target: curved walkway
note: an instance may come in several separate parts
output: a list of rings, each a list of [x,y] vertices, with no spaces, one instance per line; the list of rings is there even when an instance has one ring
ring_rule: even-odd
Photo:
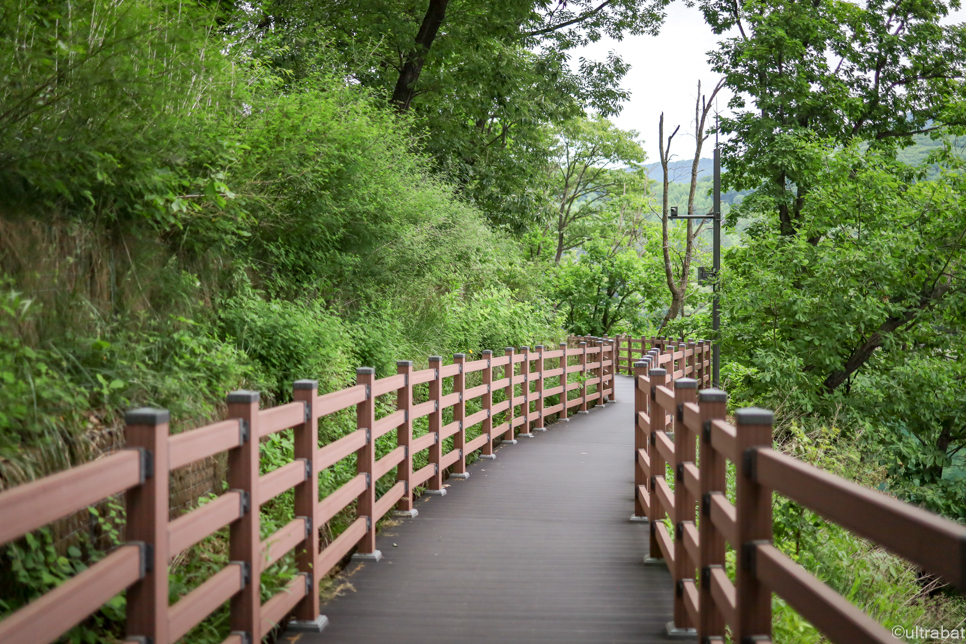
[[[517,643],[540,642],[554,643],[665,642],[664,627],[672,612],[672,581],[665,566],[643,566],[648,534],[647,525],[628,522],[633,510],[633,392],[631,378],[617,377],[617,403],[548,426],[548,431],[496,449],[496,460],[479,460],[469,468],[470,480],[449,479],[446,497],[423,497],[415,504],[420,516],[384,530],[376,543],[384,558],[378,563],[352,563],[341,575],[346,585],[341,595],[321,607],[330,623],[322,634],[290,633],[280,639],[286,644],[320,644],[389,642],[405,644],[483,642]]]

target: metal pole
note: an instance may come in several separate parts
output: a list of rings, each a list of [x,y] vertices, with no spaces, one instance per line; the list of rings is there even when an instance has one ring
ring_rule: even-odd
[[[712,354],[713,370],[713,386],[716,388],[720,387],[719,373],[720,363],[720,300],[721,254],[721,208],[720,153],[717,143],[714,152],[713,187],[713,269],[714,280],[713,291],[713,321],[714,341]]]

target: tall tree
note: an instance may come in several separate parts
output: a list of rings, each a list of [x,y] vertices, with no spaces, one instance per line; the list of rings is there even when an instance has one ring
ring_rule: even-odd
[[[405,55],[392,96],[392,101],[401,112],[409,109],[423,65],[435,39],[445,19],[445,15],[449,0],[430,0],[427,10],[416,36],[413,48]]]
[[[948,350],[955,337],[962,334],[966,311],[963,286],[966,261],[966,183],[962,160],[934,159],[944,168],[936,179],[928,180],[857,142],[840,149],[822,141],[800,142],[797,154],[815,168],[814,189],[804,201],[800,234],[785,237],[758,226],[745,246],[728,253],[728,353],[769,374],[761,382],[795,397],[818,393],[835,398],[851,392],[861,369],[886,361],[909,360],[908,353],[956,356]],[[886,357],[896,351],[904,358]],[[746,202],[762,198],[753,194]]]
[[[936,135],[966,125],[966,26],[939,24],[959,2],[942,0],[928,2],[867,0],[859,4],[842,0],[754,0],[738,4],[729,0],[702,0],[705,17],[718,34],[733,28],[739,35],[726,39],[711,57],[714,69],[723,74],[734,95],[730,103],[734,116],[721,118],[721,131],[731,135],[723,149],[726,187],[757,190],[755,196],[731,211],[732,219],[743,213],[760,219],[755,231],[764,235],[765,225],[790,243],[775,248],[789,259],[777,271],[792,265],[801,236],[812,248],[824,247],[848,224],[830,225],[809,219],[829,210],[810,206],[810,196],[829,180],[826,156],[817,152],[816,144],[842,150],[859,142],[887,160],[921,133]],[[880,279],[856,286],[861,292],[890,302],[888,309],[842,310],[843,323],[829,327],[840,331],[831,346],[836,358],[803,367],[821,372],[825,392],[836,392],[881,349],[927,318],[928,312],[948,299],[947,278],[937,275],[912,292],[903,283]],[[843,272],[853,270],[835,255],[819,263],[798,264],[793,274],[797,291],[816,286],[816,274],[831,263]],[[882,237],[876,255],[891,262],[899,247]],[[883,211],[892,219],[904,210],[896,205],[895,212]]]
[[[552,243],[554,263],[559,263],[565,252],[579,246],[590,237],[589,231],[583,224],[598,214],[610,198],[623,194],[628,183],[634,180],[634,172],[640,172],[639,166],[645,159],[644,150],[636,140],[637,132],[621,130],[602,117],[586,119],[572,119],[557,129],[549,186],[555,211],[545,226]]]
[[[730,104],[735,115],[721,119],[721,131],[731,135],[723,150],[726,187],[766,190],[774,202],[778,230],[785,236],[795,235],[803,225],[802,213],[813,175],[788,138],[806,133],[843,145],[856,137],[880,149],[891,150],[911,144],[914,133],[935,132],[950,125],[966,125],[966,30],[962,25],[940,25],[957,1],[867,0],[859,4],[842,0],[754,0],[740,3],[729,0],[702,0],[701,6],[707,21],[718,34],[735,28],[739,35],[724,40],[711,57],[714,70],[724,75],[734,94]]]
[[[671,303],[659,328],[664,329],[668,322],[684,314],[685,301],[690,283],[691,265],[695,249],[695,240],[702,231],[704,222],[695,227],[692,220],[687,220],[683,251],[679,252],[673,248],[669,231],[669,206],[671,145],[674,137],[679,130],[679,126],[664,140],[664,115],[662,112],[659,122],[659,153],[663,176],[661,216],[662,230],[662,250],[665,278],[671,297]],[[687,208],[687,215],[695,215],[695,198],[699,176],[699,166],[704,143],[710,135],[707,129],[707,121],[717,95],[725,85],[722,78],[714,88],[709,96],[701,95],[701,82],[698,82],[695,106],[695,149],[691,167]],[[677,256],[677,261],[672,260],[672,250]]]
[[[441,0],[344,0],[318,3],[301,0],[265,0],[255,23],[274,38],[273,58],[306,74],[323,65],[333,65],[331,53],[322,56],[323,62],[307,64],[314,42],[331,43],[344,59],[341,73],[378,93],[427,133],[421,142],[443,171],[464,185],[467,195],[483,207],[494,223],[517,231],[530,225],[526,218],[539,206],[528,197],[513,163],[524,159],[539,166],[539,147],[547,143],[540,129],[593,111],[604,116],[616,114],[629,95],[619,85],[630,66],[613,53],[602,60],[582,59],[572,67],[569,58],[574,48],[607,37],[620,39],[628,35],[654,33],[662,22],[667,0]],[[506,197],[511,192],[522,196],[514,200]]]
[[[649,328],[653,325],[652,314],[661,298],[659,273],[660,267],[658,248],[660,236],[657,224],[646,220],[647,192],[637,192],[630,185],[628,191],[609,200],[595,228],[593,238],[582,246],[582,253],[566,255],[551,275],[552,294],[557,308],[563,313],[566,326],[572,332],[580,334],[603,335]]]

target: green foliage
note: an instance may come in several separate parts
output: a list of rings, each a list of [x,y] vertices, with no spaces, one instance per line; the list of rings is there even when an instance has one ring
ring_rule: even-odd
[[[518,232],[530,227],[546,201],[530,184],[531,169],[545,169],[549,156],[546,125],[581,116],[588,108],[607,117],[618,112],[629,94],[618,85],[630,66],[614,54],[600,61],[582,59],[572,67],[569,58],[573,48],[608,37],[654,32],[663,19],[663,1],[619,0],[597,6],[589,0],[578,0],[549,7],[546,2],[492,2],[430,3],[446,15],[441,30],[431,42],[418,41],[428,5],[394,0],[312,3],[295,0],[275,0],[254,4],[258,9],[242,14],[240,31],[258,33],[267,49],[280,42],[287,48],[274,50],[270,62],[298,79],[313,72],[321,41],[329,37],[340,56],[326,56],[343,77],[350,77],[383,99],[396,101],[400,89],[413,92],[407,108],[417,126],[431,134],[421,141],[421,147],[432,155],[438,168],[457,181],[494,223]],[[418,60],[417,72],[409,86],[401,77],[406,62]]]
[[[741,189],[761,189],[774,198],[782,235],[794,234],[800,224],[802,199],[821,175],[808,152],[793,143],[797,137],[817,137],[843,146],[856,137],[890,153],[913,142],[911,135],[964,124],[966,97],[966,49],[962,46],[965,33],[963,24],[941,25],[942,21],[959,2],[914,3],[898,5],[875,1],[858,4],[828,0],[809,2],[758,0],[739,4],[716,0],[705,0],[700,4],[708,22],[718,34],[738,26],[741,34],[726,39],[710,57],[715,71],[723,74],[734,95],[729,104],[735,114],[721,117],[721,131],[732,135],[724,145],[725,185]]]
[[[0,549],[0,579],[3,583],[4,593],[0,600],[0,615],[9,614],[62,584],[104,558],[107,552],[83,533],[62,551],[56,547],[50,529],[42,528]],[[124,620],[126,603],[123,593],[112,598],[95,613],[67,632],[60,640],[74,644],[97,644],[103,641],[104,633],[113,631]],[[109,549],[121,544],[119,526],[123,520],[123,509],[117,499],[110,499],[98,507],[89,508],[92,524],[97,526],[100,539]]]
[[[219,141],[209,122],[210,109],[225,95],[226,63],[206,37],[208,16],[191,4],[161,0],[120,5],[99,0],[41,3],[30,0],[4,0],[0,15],[0,63],[6,71],[0,90],[0,191],[5,206],[26,210],[37,202],[69,214],[102,221],[121,220],[164,228],[182,225],[187,215],[210,214],[227,191],[212,166],[197,162],[200,150],[218,150]]]
[[[0,290],[0,414],[0,450],[8,453],[22,445],[36,445],[43,442],[48,435],[57,432],[62,423],[78,422],[76,414],[86,401],[85,391],[76,383],[63,376],[65,364],[52,352],[32,347],[21,330],[36,313],[31,302],[16,291]],[[113,381],[106,386],[111,391]],[[0,289],[6,285],[0,281]]]
[[[279,300],[268,302],[252,294],[226,300],[219,308],[219,328],[224,337],[257,364],[271,399],[284,402],[291,398],[292,383],[300,378],[318,380],[322,391],[338,389],[347,380],[348,362],[343,346],[347,340],[344,325],[318,301],[294,302]]]
[[[963,480],[946,476],[956,470],[954,459],[963,447],[962,366],[963,296],[959,289],[966,225],[966,190],[959,160],[941,150],[916,171],[856,144],[839,150],[828,143],[798,141],[799,154],[815,169],[811,192],[801,208],[800,235],[782,237],[771,233],[769,199],[750,196],[739,209],[758,215],[760,224],[751,227],[746,246],[728,252],[725,290],[725,352],[733,363],[726,368],[731,394],[794,414],[840,415],[855,429],[870,428],[878,458],[889,467],[890,487],[903,497],[953,517],[964,517]],[[939,169],[935,179],[923,178],[930,163]]]
[[[567,328],[579,335],[612,335],[616,333],[653,328],[657,321],[654,317],[655,308],[662,312],[659,303],[665,294],[660,289],[658,256],[652,253],[640,253],[630,248],[613,247],[603,242],[593,242],[585,245],[580,255],[570,257],[556,270],[554,282],[555,299],[560,302],[565,316]],[[651,251],[659,240],[660,231],[654,226],[645,229],[644,247]]]
[[[175,317],[160,320],[143,318],[127,325],[120,320],[98,320],[92,336],[67,331],[39,346],[32,332],[44,320],[44,309],[14,291],[0,288],[0,404],[0,487],[13,485],[84,461],[101,449],[100,431],[116,422],[122,409],[138,406],[166,407],[181,421],[201,420],[213,416],[227,392],[245,382],[259,386],[247,357],[235,348],[218,340],[204,327],[188,319]]]
[[[855,146],[836,152],[821,144],[803,144],[801,148],[822,168],[820,185],[816,185],[803,210],[802,235],[783,239],[767,233],[767,228],[753,228],[747,245],[728,254],[729,351],[742,360],[767,361],[769,353],[782,362],[799,361],[798,367],[789,365],[786,370],[800,372],[804,383],[813,393],[834,392],[842,384],[851,385],[860,363],[853,362],[857,353],[877,349],[898,350],[907,342],[933,344],[940,327],[958,326],[961,298],[955,277],[963,250],[961,237],[966,215],[961,175],[949,172],[937,181],[912,181],[908,170]]]
[[[963,477],[962,452],[966,444],[966,415],[962,353],[959,338],[947,338],[944,347],[918,347],[914,356],[898,353],[881,359],[863,387],[856,392],[855,410],[868,424],[877,428],[875,449],[888,474],[890,491],[901,497],[938,513],[966,521],[966,481]]]
[[[569,119],[553,130],[553,145],[547,170],[537,176],[544,180],[548,201],[545,220],[539,220],[530,232],[531,256],[538,257],[545,253],[559,264],[564,253],[598,237],[602,231],[601,227],[604,211],[621,206],[640,212],[642,197],[647,192],[648,180],[640,165],[646,158],[636,132],[618,129],[608,120],[599,116],[594,118]]]

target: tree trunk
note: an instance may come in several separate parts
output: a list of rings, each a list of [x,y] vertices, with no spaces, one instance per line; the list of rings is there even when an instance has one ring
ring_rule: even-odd
[[[950,289],[950,283],[946,280],[937,284],[929,294],[921,295],[918,304],[901,316],[888,318],[870,337],[854,349],[842,368],[834,371],[828,375],[823,384],[826,393],[830,393],[844,383],[871,358],[875,351],[884,343],[886,335],[894,332],[914,319],[923,311],[940,301]]]
[[[683,314],[684,306],[684,294],[676,291],[672,291],[672,299],[671,304],[658,330],[659,335],[670,321]]]
[[[406,57],[398,79],[391,99],[399,112],[407,112],[410,106],[423,64],[437,34],[445,18],[445,13],[449,0],[430,0],[429,6],[415,40],[415,46]]]
[[[680,127],[679,125],[668,137],[666,147],[664,140],[664,114],[662,113],[659,120],[659,151],[660,161],[663,173],[661,218],[662,224],[662,253],[667,285],[672,297],[672,305],[662,323],[661,328],[677,315],[674,306],[675,301],[680,299],[670,255],[669,224],[669,165],[671,144]]]
[[[554,262],[555,264],[559,264],[561,260],[564,249],[565,236],[563,230],[559,230],[557,236],[557,245]]]
[[[671,305],[661,325],[661,331],[672,319],[684,315],[686,295],[690,279],[690,268],[694,251],[694,241],[698,231],[694,228],[692,220],[687,221],[686,241],[683,258],[679,267],[673,266],[670,256],[668,224],[669,208],[668,198],[669,192],[669,179],[670,147],[673,138],[678,131],[679,127],[668,137],[666,149],[664,143],[664,125],[662,112],[659,124],[659,152],[661,165],[663,170],[662,229],[663,255],[666,280],[671,297]],[[687,215],[694,215],[694,203],[698,178],[698,171],[703,144],[707,137],[705,133],[706,121],[712,107],[715,97],[725,84],[723,78],[715,87],[709,98],[701,96],[701,82],[698,83],[698,95],[695,108],[696,136],[696,146],[692,164],[687,209]],[[675,276],[675,268],[680,268],[680,274]]]

